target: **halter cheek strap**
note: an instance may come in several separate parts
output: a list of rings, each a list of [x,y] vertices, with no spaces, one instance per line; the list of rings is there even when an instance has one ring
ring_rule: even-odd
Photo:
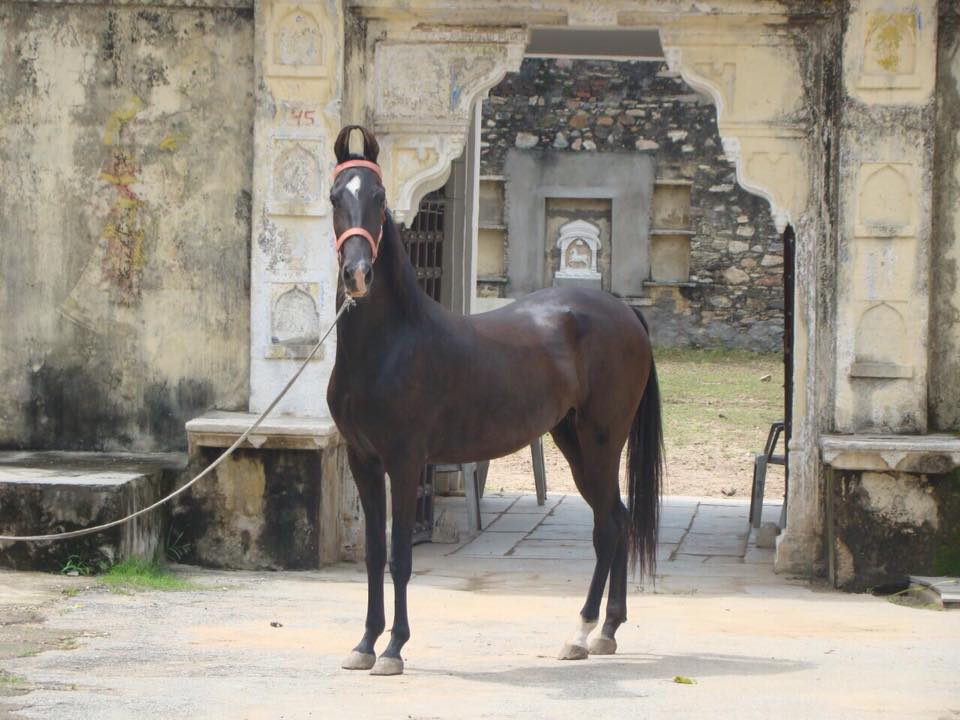
[[[383,225],[385,221],[385,213],[381,218],[381,226],[378,238],[374,240],[372,234],[363,227],[352,227],[347,229],[336,238],[335,249],[339,255],[343,244],[348,238],[358,235],[366,239],[370,245],[372,253],[372,260],[376,260],[378,253],[379,245],[383,235]],[[354,159],[339,164],[334,168],[332,180],[335,180],[340,173],[350,168],[362,167],[374,171],[382,184],[382,170],[376,163],[366,160]]]

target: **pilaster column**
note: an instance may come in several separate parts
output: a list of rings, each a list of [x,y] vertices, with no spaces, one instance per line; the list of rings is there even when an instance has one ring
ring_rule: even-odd
[[[835,426],[838,432],[925,432],[927,428],[927,350],[932,190],[932,161],[937,30],[937,0],[855,0],[851,3],[844,45],[838,226]]]
[[[336,265],[327,185],[334,164],[333,143],[340,126],[340,104],[342,89],[343,20],[339,2],[257,0],[255,8],[256,95],[251,256],[251,382],[250,411],[263,411],[335,317]],[[329,339],[291,392],[280,405],[277,412],[327,418],[326,389],[335,356],[335,337]]]

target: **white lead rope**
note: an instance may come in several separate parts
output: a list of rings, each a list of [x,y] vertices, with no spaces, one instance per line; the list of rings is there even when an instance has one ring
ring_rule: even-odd
[[[120,525],[154,510],[185,491],[219,465],[236,450],[263,421],[292,387],[335,327],[341,316],[356,303],[349,295],[345,299],[332,324],[316,344],[295,373],[276,397],[249,428],[226,450],[210,465],[188,482],[165,497],[142,509],[115,521],[84,529],[47,535],[21,536],[0,536],[0,542],[9,542],[20,541],[29,542],[63,540],[95,533]]]

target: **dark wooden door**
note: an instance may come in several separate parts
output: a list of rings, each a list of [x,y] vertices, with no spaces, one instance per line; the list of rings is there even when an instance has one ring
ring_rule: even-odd
[[[794,354],[795,277],[795,233],[792,226],[788,226],[783,234],[783,250],[784,264],[783,281],[784,303],[784,330],[783,349],[784,371],[784,446],[785,468],[785,494],[784,503],[786,503],[786,490],[789,486],[790,466],[789,445],[792,433],[792,407],[794,391],[793,384]]]

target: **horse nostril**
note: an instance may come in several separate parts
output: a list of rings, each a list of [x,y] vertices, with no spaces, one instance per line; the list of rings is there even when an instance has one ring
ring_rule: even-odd
[[[345,284],[348,282],[352,274],[347,266],[342,269],[342,278]]]
[[[366,285],[368,286],[371,284],[373,272],[372,273],[372,268],[368,267],[364,275],[364,280]]]

